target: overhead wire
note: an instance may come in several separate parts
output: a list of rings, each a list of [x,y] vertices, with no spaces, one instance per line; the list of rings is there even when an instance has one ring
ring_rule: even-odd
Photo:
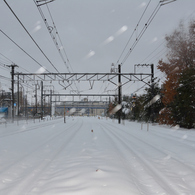
[[[46,17],[45,17],[43,12],[41,8],[41,6],[38,6],[38,2],[35,0],[34,0],[34,4],[35,3],[42,18],[46,26],[47,30],[48,30],[51,37],[61,57],[64,63],[67,68],[67,69],[70,73],[69,67],[67,65],[66,61],[63,56],[61,52],[62,47],[61,49],[60,46],[57,41],[56,36],[59,38],[59,34],[57,30],[56,26],[53,20],[53,18],[49,9],[48,5],[46,4],[44,5],[46,5],[50,16],[53,24],[53,26],[50,26],[47,21]]]
[[[57,50],[59,53],[61,58],[67,69],[69,73],[74,72],[68,57],[64,47],[58,31],[55,23],[51,12],[49,8],[48,4],[46,1],[44,5],[46,5],[49,15],[51,20],[52,26],[49,25],[48,21],[45,16],[41,7],[44,4],[39,4],[39,1],[34,0],[35,5],[36,5],[39,12],[42,18],[49,33],[53,41],[55,46],[56,46]],[[78,93],[79,90],[75,82],[74,80],[74,82],[74,83]],[[70,87],[73,89],[71,85]],[[63,53],[61,52],[62,50],[63,52]],[[59,40],[59,44],[58,42]]]
[[[42,65],[34,58],[28,53],[20,46],[11,38],[3,31],[0,29],[0,32],[4,35],[13,43],[21,50],[27,55],[35,62],[41,67],[43,67],[48,73],[49,71]]]
[[[159,45],[146,57],[140,62],[140,64],[144,62],[145,63],[148,58],[152,56],[152,54],[154,54],[159,48],[163,46],[164,43],[165,45],[165,41],[161,42],[163,43],[159,43],[161,44]],[[161,51],[165,49],[164,47]],[[155,54],[155,56],[156,56],[156,55]]]
[[[10,60],[5,56],[1,52],[0,54],[2,57],[0,57],[1,63],[6,64],[10,63]],[[2,57],[4,57],[2,58]],[[3,62],[2,62],[3,61]]]
[[[5,3],[15,17],[23,28],[34,43],[37,47],[47,60],[58,73],[60,72],[58,70],[55,66],[50,60],[40,47],[28,31],[20,20],[12,9],[6,1],[7,0],[4,0]]]
[[[9,71],[10,70],[6,65],[6,64],[0,62],[0,68],[4,70]]]
[[[0,63],[0,68],[2,69],[3,67],[3,70],[10,71],[10,69],[11,68],[7,67],[7,65],[1,62]],[[11,81],[11,78],[6,77],[2,75],[0,75],[0,79],[3,79],[7,81]],[[0,55],[4,57],[7,61],[10,61],[7,63],[11,62],[12,64],[16,64],[4,55],[1,53],[0,54]],[[28,84],[25,84],[29,87],[32,87]],[[20,79],[21,81],[21,78]]]
[[[176,0],[173,0],[168,2],[164,2],[167,0],[161,0],[156,7],[152,13],[149,18],[140,32],[138,36],[136,36],[136,38],[134,42],[129,50],[126,55],[121,62],[121,66],[122,65],[124,64],[131,53],[141,38],[156,15],[161,7],[161,6],[172,2]],[[121,54],[118,61],[116,62],[119,63],[119,61],[131,39],[137,28],[137,25],[132,34]],[[157,55],[158,55],[163,52],[163,54],[167,53],[162,51],[164,51],[165,48],[164,48],[161,50],[154,56],[147,61],[154,59]],[[133,92],[134,93],[135,93],[139,91],[140,90],[145,87],[146,84],[143,84],[145,85]],[[154,50],[150,55],[149,53],[149,57],[148,55],[144,60],[148,59],[155,51],[156,53],[156,50]],[[141,15],[144,16],[142,15],[144,14],[147,8],[146,6],[146,9],[145,8],[144,13]],[[139,22],[140,22],[142,18],[142,16],[139,21],[138,23],[139,25]],[[161,47],[161,46],[164,42],[163,43],[157,48]],[[149,5],[150,1],[148,4]]]
[[[131,84],[124,89],[123,91],[127,91],[134,83]]]
[[[165,40],[157,47],[143,60],[141,60],[143,61],[139,63],[141,63],[146,62],[144,61],[148,58],[154,53],[164,44],[165,44]],[[189,17],[188,15],[184,20],[185,21],[189,19],[195,12],[194,10],[190,15],[189,13]],[[160,52],[151,58],[150,60],[154,58],[160,53],[167,48],[163,48]],[[161,54],[163,55],[167,52],[166,51]]]
[[[20,20],[12,9],[6,1],[6,0],[3,1],[5,2],[7,6],[18,21],[23,28],[34,43],[44,56],[47,60],[57,72],[58,73],[60,73],[56,67],[55,66],[50,60],[40,47],[37,43],[33,38],[31,35]],[[57,75],[62,79],[64,79],[64,77],[60,75]],[[44,68],[45,70],[45,67]]]
[[[2,75],[0,75],[0,78],[6,80],[10,81],[11,79]]]
[[[28,53],[20,46],[11,38],[3,31],[0,29],[0,32],[4,35],[13,43],[21,50],[35,62],[46,71],[50,73],[50,71],[48,70],[42,65],[33,57]],[[35,76],[40,77],[38,75]],[[14,64],[16,63],[11,62]],[[42,77],[41,80],[43,80]],[[28,70],[27,72],[29,72]],[[48,77],[50,77],[49,75]]]
[[[163,41],[160,45],[153,50],[145,59],[140,62],[140,64],[144,62],[144,63],[148,63],[153,60],[159,59],[160,56],[163,56],[168,52],[163,50],[166,50],[166,47],[165,47],[162,49],[157,53],[153,56],[152,55],[153,54],[164,44],[165,44],[165,41]],[[160,70],[158,71],[154,74],[161,73],[157,76],[156,77],[160,80],[161,80],[162,83],[164,79],[165,81],[165,77],[166,77],[163,72],[161,72]],[[189,19],[195,12],[194,10],[192,13],[187,16],[184,20],[185,21]],[[150,59],[147,58],[149,58],[149,57],[152,56]],[[148,60],[146,62],[146,59],[148,59]]]
[[[147,59],[146,63],[153,61],[157,60],[155,59],[160,59],[160,57],[164,56],[166,54],[166,50],[165,52],[166,48],[162,48],[162,49],[148,60]]]
[[[141,21],[147,9],[148,8],[151,1],[152,0],[150,0],[147,5],[145,9],[144,10],[144,11],[141,16],[135,28],[127,42],[123,50],[122,51],[122,52],[119,57],[117,61],[117,63],[119,63],[119,59],[120,60],[128,45],[134,34],[138,28],[139,24]]]
[[[51,12],[50,10],[47,1],[44,5],[46,5],[49,15],[51,20],[52,26],[49,25],[48,21],[45,16],[41,7],[43,4],[39,4],[39,1],[34,0],[35,5],[36,5],[39,12],[43,20],[50,35],[53,41],[55,46],[56,46],[58,52],[69,73],[71,73],[71,69],[73,73],[74,72],[73,70],[70,62],[64,47],[58,31],[55,23]],[[77,86],[74,80],[75,87],[77,88],[77,91],[79,91]],[[62,50],[63,52],[63,53],[61,52]],[[70,86],[71,88],[73,87],[71,86]],[[59,44],[58,42],[59,40]]]
[[[128,52],[124,59],[123,59],[122,64],[124,64],[127,58],[127,59],[131,52],[130,53]],[[132,50],[134,49],[135,46],[136,46],[137,42],[134,43],[132,47]],[[141,38],[143,34],[140,35],[141,37],[138,36],[137,38],[139,42],[139,39]],[[150,23],[148,22],[146,29],[145,30],[146,30]],[[138,22],[138,25],[141,20],[143,16],[140,18],[140,21]],[[120,59],[122,55],[121,55],[119,59]],[[142,15],[144,15],[145,12]],[[126,46],[124,50],[126,49]],[[122,52],[122,54],[125,52]],[[143,28],[142,30],[145,29]],[[4,0],[6,2],[6,1]],[[145,31],[143,33],[145,32]],[[150,0],[151,1],[151,0]],[[46,5],[47,5],[47,4]],[[160,9],[160,8],[159,8]],[[155,16],[154,16],[155,17]],[[153,19],[153,18],[152,18]],[[141,32],[142,32],[142,31]],[[128,44],[127,44],[128,45]],[[135,45],[134,45],[135,44]],[[68,59],[68,58],[67,58]],[[69,61],[69,60],[68,61]]]
[[[144,84],[144,85],[133,92],[133,94],[144,88],[147,84]]]
[[[70,67],[72,70],[72,72],[74,72],[71,65],[68,57],[64,47],[61,39],[59,35],[59,33],[56,26],[53,18],[51,12],[49,8],[48,3],[46,5],[50,16],[52,20],[55,30],[56,28],[56,33],[60,42],[62,48],[58,48],[60,49],[58,50],[61,54],[61,50],[63,50],[65,57],[66,55],[67,63],[65,60],[64,62],[66,66],[68,62],[70,66]],[[69,69],[68,65],[67,68],[70,73],[71,71]],[[64,60],[63,56],[62,57]]]
[[[160,9],[161,7],[162,6],[175,1],[177,0],[160,0],[159,2],[152,13],[149,18],[140,32],[138,36],[136,36],[136,38],[132,45],[123,59],[120,64],[123,65],[126,61],[129,56],[132,52],[137,44],[140,40],[147,29],[153,20]]]
[[[0,68],[7,71],[11,71],[10,70],[7,66],[10,62],[13,63],[9,60],[11,59],[9,59],[4,55],[1,53],[0,54],[0,55],[4,57],[0,59]]]
[[[2,68],[3,66],[4,70],[10,71],[10,69],[11,68],[7,67],[7,65],[0,62],[0,68]],[[10,63],[15,64],[17,63],[15,63],[11,60],[1,53],[0,54],[2,56],[10,62]],[[17,67],[24,70],[27,72],[30,72],[24,68],[23,68],[20,66]],[[26,82],[26,86],[27,86],[32,88],[33,87],[28,84],[30,83],[27,84]],[[21,79],[23,78],[20,78],[20,81],[24,84],[23,82],[25,82]],[[33,82],[35,81],[28,76]],[[18,73],[18,71],[15,72]],[[11,79],[8,80],[11,81]],[[39,77],[38,75],[37,77]]]
[[[161,4],[160,1],[154,10],[153,13],[152,13],[147,21],[139,34],[136,38],[134,42],[129,50],[121,62],[122,66],[123,65],[133,50],[139,41],[140,40],[147,29],[158,12],[161,7]]]

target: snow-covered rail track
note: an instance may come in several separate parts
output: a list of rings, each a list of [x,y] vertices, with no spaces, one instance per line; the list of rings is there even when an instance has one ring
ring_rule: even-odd
[[[32,189],[33,184],[36,182],[39,177],[57,157],[66,146],[73,138],[81,127],[82,123],[75,122],[65,127],[65,129],[61,129],[55,132],[55,129],[53,129],[54,135],[51,137],[45,139],[45,142],[37,146],[31,151],[20,159],[17,159],[2,170],[0,174],[2,182],[7,185],[0,187],[0,191],[5,192],[10,185],[12,189],[8,191],[10,195],[15,195],[28,194]],[[54,149],[50,150],[49,147],[54,147]],[[42,130],[40,126],[39,131]]]
[[[195,182],[195,152],[192,146],[195,134],[192,132],[175,131],[170,140],[168,135],[172,131],[160,126],[151,127],[150,131],[141,130],[139,123],[128,122],[124,125],[120,125],[104,118],[99,119],[96,117],[67,117],[67,124],[61,119],[54,121],[46,121],[44,126],[42,122],[38,125],[33,123],[23,126],[15,126],[11,125],[4,129],[0,130],[1,133],[22,132],[2,137],[0,137],[0,194],[19,195],[56,195],[61,194],[72,195],[81,194],[90,195],[109,194],[116,195],[120,194],[127,195],[131,194],[136,195],[193,195],[195,190],[194,184]],[[190,144],[185,144],[178,139],[182,134],[190,138]]]
[[[192,164],[187,164],[185,158],[185,162],[183,161],[181,155],[179,159],[178,157],[174,155],[174,151],[170,150],[172,149],[170,146],[169,150],[164,147],[164,146],[156,144],[157,143],[151,143],[149,142],[145,139],[146,137],[136,135],[136,134],[131,132],[131,130],[127,131],[126,131],[122,128],[119,130],[123,132],[119,134],[123,139],[127,139],[127,137],[128,136],[135,138],[137,140],[139,140],[139,143],[135,142],[134,145],[136,145],[136,148],[139,148],[140,145],[139,144],[140,142],[145,144],[145,146],[150,147],[154,150],[155,150],[165,156],[161,159],[164,160],[170,160],[168,159],[174,160],[174,163],[178,163],[178,166],[185,166],[188,172],[190,172],[190,171],[195,173],[195,167],[192,166]],[[180,143],[180,140],[176,141],[175,139],[170,141],[169,138],[170,137],[163,137],[165,138],[164,140],[168,140],[166,144],[171,143],[173,146],[179,144],[179,146],[184,147],[180,145],[182,144],[184,144],[184,145],[186,150],[190,153],[190,152],[194,152],[194,148],[193,148],[189,145],[182,143]],[[115,128],[117,127],[111,124],[107,124],[113,128]],[[153,133],[151,134],[149,131],[149,133],[153,140]],[[147,157],[148,155],[152,155],[150,153],[148,154],[147,152]],[[147,149],[145,147],[146,153],[147,151]],[[159,138],[163,140],[162,137]],[[127,136],[123,136],[125,135],[123,134],[127,135]],[[150,152],[150,148],[148,149]],[[150,157],[153,158],[153,156]],[[142,132],[141,130],[140,132]],[[147,133],[148,135],[148,132]],[[158,140],[159,142],[159,139]]]
[[[144,171],[148,173],[144,175],[149,175],[153,177],[149,179],[153,182],[149,183],[145,179],[145,181],[142,180],[140,184],[142,189],[145,182],[145,186],[151,186],[152,183],[155,184],[155,187],[160,186],[159,190],[163,193],[171,192],[171,194],[189,194],[190,189],[194,190],[193,183],[195,180],[195,172],[193,168],[187,165],[179,160],[167,155],[164,151],[159,148],[157,148],[151,144],[146,142],[133,134],[125,131],[119,126],[117,127],[111,124],[105,125],[105,122],[102,127],[107,135],[111,138],[110,141],[117,143],[116,145],[120,144],[120,151],[123,146],[126,155],[135,156],[131,161],[135,161],[136,166],[136,170],[135,174],[142,175]],[[129,158],[123,155],[122,158],[129,159]],[[148,190],[148,187],[144,191]],[[179,170],[182,169],[181,173]],[[174,184],[177,183],[177,185]]]

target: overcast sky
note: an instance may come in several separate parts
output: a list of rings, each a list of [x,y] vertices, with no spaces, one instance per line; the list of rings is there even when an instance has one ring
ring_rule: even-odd
[[[56,0],[48,4],[49,9],[63,44],[60,49],[64,48],[68,57],[70,72],[110,72],[111,64],[114,63],[116,67],[122,62],[129,49],[131,48],[137,37],[152,14],[160,0],[145,1],[141,0]],[[156,67],[159,59],[165,58],[166,50],[164,36],[173,32],[174,29],[178,27],[180,21],[183,20],[186,24],[191,20],[195,18],[195,0],[177,0],[177,1],[161,6],[145,32],[127,59],[122,65],[122,72],[128,72],[133,73],[135,64],[144,63],[153,63]],[[7,0],[7,2],[36,42],[54,65],[59,72],[68,72],[67,68],[59,54],[42,19],[37,7],[33,0]],[[43,66],[51,72],[57,72],[40,51],[22,27],[3,0],[0,1],[0,13],[1,17],[0,24],[0,29]],[[0,38],[1,42],[0,51],[0,75],[10,78],[10,73],[8,69],[2,67],[3,64],[9,65],[13,62],[19,66],[16,70],[20,72],[26,72],[25,69],[32,73],[37,72],[40,66],[15,45],[0,31]],[[123,94],[131,94],[144,85],[140,81],[123,86]],[[106,89],[112,90],[117,88],[110,83],[95,83],[94,86],[95,93],[102,93]],[[79,89],[91,94],[90,85],[85,83],[85,87],[82,83],[77,84]],[[9,81],[0,77],[1,89],[5,89],[12,84]],[[52,25],[47,8],[44,4],[41,8],[49,24]],[[163,75],[155,67],[155,76],[163,79]],[[128,45],[121,58],[119,58],[128,41],[134,31],[135,31]],[[147,5],[149,5],[144,15],[137,28],[136,27]],[[148,71],[150,74],[150,69],[144,70],[140,68],[136,72],[143,72]],[[58,87],[56,83],[56,89],[62,89],[62,87]]]

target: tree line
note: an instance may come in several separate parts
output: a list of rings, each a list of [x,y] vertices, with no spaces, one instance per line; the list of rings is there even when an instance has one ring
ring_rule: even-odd
[[[160,59],[158,63],[157,67],[164,75],[164,82],[160,84],[160,80],[154,82],[154,86],[145,88],[145,94],[139,95],[123,96],[123,102],[127,102],[121,106],[123,111],[125,108],[129,109],[129,112],[122,112],[122,117],[132,120],[144,121],[149,122],[154,122],[173,126],[178,125],[182,127],[190,129],[195,127],[195,19],[189,23],[187,27],[181,22],[177,29],[174,30],[172,34],[165,36],[166,46],[167,50],[167,54],[165,59]],[[117,104],[115,99],[115,101],[111,103],[109,107],[108,112]],[[115,113],[114,117],[117,117],[118,113]],[[154,100],[151,105],[150,103],[153,98]],[[155,97],[160,97],[155,100]]]

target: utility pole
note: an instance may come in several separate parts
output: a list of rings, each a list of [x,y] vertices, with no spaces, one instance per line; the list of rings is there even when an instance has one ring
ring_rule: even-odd
[[[37,114],[37,84],[35,84],[35,105],[36,109],[35,111]]]
[[[11,103],[12,102],[11,106],[13,107],[11,107],[12,111],[12,122],[14,122],[14,104],[15,100],[14,95],[14,81],[15,67],[19,67],[17,65],[13,64],[12,65],[8,65],[6,66],[11,67],[11,87],[12,99]]]
[[[134,74],[136,71],[136,67],[143,66],[141,67],[146,67],[150,66],[151,70],[151,75],[150,73],[151,77],[151,85],[149,85],[151,90],[151,98],[150,96],[151,100],[154,96],[154,64],[137,64],[135,65],[134,66]],[[154,106],[153,104],[151,105],[150,114],[151,121],[153,124],[154,120]]]
[[[44,113],[43,108],[43,81],[41,81],[41,120],[43,120],[43,111]]]
[[[24,103],[25,105],[25,117],[27,120],[28,115],[27,110],[27,95],[28,91],[24,97],[25,97]]]
[[[152,99],[154,96],[154,64],[151,64],[151,87]],[[153,124],[154,121],[154,104],[152,104],[151,107],[151,120]]]
[[[20,107],[19,102],[20,104],[19,99],[20,95],[19,92],[19,74],[18,76],[17,80],[18,78],[17,85],[17,115],[19,118],[19,105]]]
[[[118,104],[121,105],[121,92],[122,88],[121,83],[121,66],[119,63],[118,68],[118,74],[119,72],[118,77]],[[121,108],[118,112],[118,122],[120,125],[121,121],[121,114],[122,110]]]
[[[65,105],[64,106],[64,123],[66,123],[66,116]]]
[[[50,90],[50,117],[52,117],[52,90]]]

